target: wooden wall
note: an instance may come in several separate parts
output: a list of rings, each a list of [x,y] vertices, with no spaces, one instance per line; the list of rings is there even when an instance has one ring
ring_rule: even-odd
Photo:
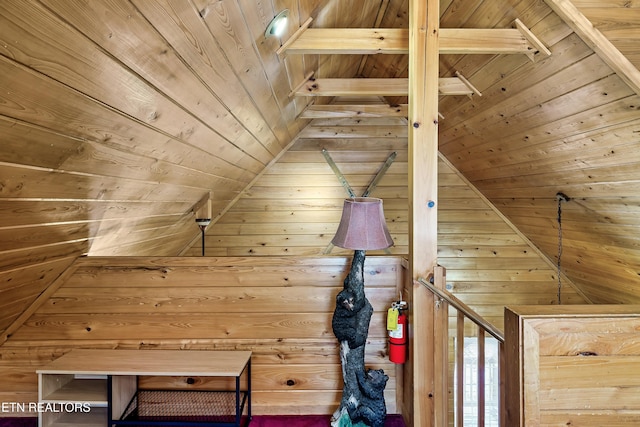
[[[352,251],[328,247],[340,220],[344,199],[349,196],[321,152],[325,149],[357,196],[361,196],[388,158],[395,152],[396,158],[370,196],[382,198],[388,226],[396,244],[389,251],[395,254],[407,254],[407,120],[399,117],[379,118],[316,119],[300,133],[296,141],[248,190],[244,191],[232,207],[216,220],[206,233],[205,254],[211,256],[298,255],[348,254]],[[202,247],[198,238],[184,255],[200,256]],[[360,98],[357,102],[344,97],[336,103],[364,103]]]
[[[506,379],[507,426],[539,426],[630,427],[640,425],[640,404],[637,397],[640,386],[640,378],[636,375],[640,354],[637,342],[637,332],[640,327],[640,306],[619,304],[561,307],[513,306],[506,310],[506,338],[511,344],[506,347],[507,370]]]
[[[205,2],[182,2],[174,7],[169,2],[125,1],[71,3],[46,1],[0,1],[0,198],[0,330],[5,330],[79,255],[174,256],[199,232],[193,224],[193,209],[213,188],[212,209],[220,211],[288,144],[306,122],[294,120],[301,103],[289,97],[289,74],[297,79],[304,74],[295,58],[288,59],[288,70],[273,53],[280,42],[274,39],[265,40],[262,34],[274,11],[273,2],[219,2],[208,8]],[[308,18],[309,9],[303,6],[292,11],[292,17]]]
[[[341,283],[351,252],[328,246],[339,221],[345,191],[321,153],[326,148],[356,193],[361,194],[392,152],[397,154],[393,163],[371,195],[383,198],[387,221],[396,245],[390,249],[391,255],[404,255],[407,250],[407,173],[406,128],[401,118],[377,121],[344,119],[336,127],[319,119],[206,232],[206,257],[201,257],[201,238],[195,239],[184,258],[160,258],[147,266],[145,258],[85,258],[73,266],[79,270],[49,298],[1,348],[0,369],[7,380],[0,390],[3,401],[35,399],[35,368],[73,347],[106,348],[255,348],[259,391],[256,395],[256,413],[295,411],[329,413],[335,405],[340,378],[334,340],[327,322],[335,293]],[[554,266],[442,157],[439,163],[439,263],[447,268],[448,289],[501,329],[503,306],[513,304],[556,304],[557,279]],[[398,271],[390,277],[385,263],[379,274],[368,275],[365,280],[380,318],[383,307],[397,297]],[[369,353],[371,363],[388,368],[384,358],[384,330],[374,328]],[[563,289],[563,304],[585,302],[566,280]],[[228,310],[231,305],[243,323],[219,323],[220,311]],[[277,399],[283,392],[296,391],[295,405],[289,410]],[[399,259],[386,257],[383,251],[371,251],[367,260],[392,261],[394,270]],[[267,313],[279,325],[277,334],[272,323],[260,323]],[[395,375],[389,385],[391,392],[399,386]],[[278,304],[286,304],[289,315],[278,311]],[[408,297],[412,284],[404,283],[404,295]],[[315,311],[298,310],[309,302]],[[398,408],[390,397],[390,410]],[[221,275],[233,280],[219,282]],[[286,386],[287,379],[295,381],[293,386]],[[287,369],[295,365],[295,376]]]
[[[440,189],[440,208],[438,220],[438,263],[446,268],[447,289],[459,298],[496,327],[503,329],[503,318],[504,306],[517,304],[548,305],[558,304],[558,277],[556,267],[485,198],[445,161],[441,159],[439,175]],[[589,301],[575,287],[567,277],[561,274],[561,304],[581,304]],[[475,328],[470,327],[466,335],[475,335]]]
[[[322,154],[325,148],[356,193],[361,195],[390,154],[396,152],[396,158],[371,195],[383,198],[386,219],[395,244],[389,251],[394,254],[406,254],[408,241],[407,154],[406,126],[402,118],[368,119],[364,117],[328,121],[315,119],[302,133],[295,144],[242,195],[236,203],[207,230],[205,240],[206,256],[321,255],[331,248],[330,255],[349,255],[349,251],[329,246],[340,219],[343,200],[348,195]],[[531,242],[522,234],[445,159],[441,157],[438,170],[439,199],[438,238],[438,263],[446,268],[448,289],[498,327],[502,328],[503,306],[511,304],[557,304],[557,274],[554,263],[539,252]],[[578,294],[567,277],[562,277],[562,304],[584,303],[586,299]],[[185,255],[201,255],[201,239],[196,239]]]
[[[544,2],[522,2],[493,16],[502,20],[513,19],[516,13],[553,53],[548,59],[535,62],[513,56],[493,57],[484,64],[464,58],[441,56],[441,63],[448,62],[447,71],[460,70],[484,96],[471,99],[463,97],[446,97],[439,105],[445,116],[440,126],[439,151],[551,259],[558,253],[556,192],[563,192],[572,199],[563,205],[563,270],[588,298],[597,303],[639,303],[637,290],[640,283],[637,217],[640,211],[637,199],[640,165],[638,128],[640,124],[638,85],[627,85],[604,58],[618,54],[598,41],[596,36],[582,40],[563,20],[546,6],[565,2],[548,1]],[[638,43],[628,39],[637,35],[638,8],[610,1],[576,1],[590,17],[599,16],[593,22],[633,59],[637,60]],[[629,65],[636,82],[640,79],[636,65]],[[605,56],[594,53],[600,49],[605,50]],[[480,22],[471,18],[466,25]]]
[[[350,266],[350,257],[258,257],[104,258],[92,257],[80,259],[73,267],[76,271],[59,288],[0,349],[0,401],[37,401],[37,385],[35,369],[73,348],[129,348],[154,350],[165,349],[247,349],[253,351],[253,406],[255,414],[330,414],[338,407],[342,388],[342,379],[337,344],[330,325],[335,299]],[[366,360],[368,367],[383,368],[390,378],[385,392],[389,414],[396,412],[396,389],[401,386],[396,380],[396,366],[386,359],[386,308],[397,295],[402,282],[401,258],[393,256],[367,256],[365,280],[368,297],[375,309],[370,328]],[[168,379],[167,385],[185,387],[185,379]]]

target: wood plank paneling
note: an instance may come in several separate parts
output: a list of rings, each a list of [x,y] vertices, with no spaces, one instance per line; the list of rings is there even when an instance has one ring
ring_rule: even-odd
[[[586,426],[600,426],[606,418],[605,425],[628,426],[636,425],[640,409],[635,398],[639,388],[637,376],[630,374],[638,362],[638,347],[630,336],[638,329],[637,305],[592,305],[567,307],[545,307],[544,311],[532,306],[515,306],[507,309],[508,320],[507,328],[513,341],[509,346],[514,349],[518,346],[526,352],[514,359],[514,353],[509,354],[510,360],[519,370],[507,379],[508,392],[520,395],[519,403],[515,400],[510,400],[511,425],[528,425],[533,422],[541,426],[577,423]]]
[[[397,157],[370,196],[383,198],[386,217],[396,244],[389,250],[393,253],[406,253],[407,216],[406,159],[406,119],[392,117],[381,119],[347,119],[333,120],[317,119],[299,136],[297,141],[221,218],[207,230],[205,253],[229,256],[262,255],[321,255],[327,250],[340,218],[344,198],[348,195],[322,154],[322,149],[326,150],[357,195],[362,194],[390,155],[395,152]],[[195,242],[185,255],[196,255],[199,251],[200,242]],[[331,254],[344,255],[350,252],[339,248],[331,248]],[[353,102],[349,98],[341,102]],[[366,159],[362,156],[366,149]]]
[[[444,99],[439,106],[447,119],[441,122],[440,152],[540,250],[555,262],[558,251],[557,209],[556,192],[565,192],[572,200],[563,206],[563,221],[566,227],[563,237],[563,272],[587,298],[595,302],[633,303],[639,301],[634,292],[624,292],[625,284],[638,283],[637,221],[636,186],[638,179],[637,155],[638,97],[595,52],[553,14],[538,14],[538,21],[530,21],[520,16],[552,51],[551,57],[539,62],[524,62],[516,67],[517,58],[496,57],[472,74],[465,73],[484,96],[471,99]],[[599,7],[611,9],[605,15],[621,12],[620,4],[593,3],[583,1],[579,8]],[[617,214],[606,209],[607,203],[616,203],[627,201]],[[523,13],[528,5],[523,2],[516,7],[516,12]]]
[[[69,288],[69,290],[60,290],[42,307],[41,312],[54,314],[59,313],[78,313],[123,312],[135,310],[140,313],[152,312],[157,313],[173,313],[202,311],[214,313],[221,313],[232,308],[234,312],[254,311],[263,312],[279,312],[283,306],[294,312],[330,312],[333,308],[333,298],[342,287],[323,287],[315,289],[311,293],[306,289],[291,288],[283,295],[278,293],[279,287],[268,286],[262,287],[252,287],[244,286],[241,292],[222,287],[216,288],[213,296],[211,288],[197,288],[190,291],[188,296],[184,296],[184,288],[163,287],[163,296],[159,299],[155,289],[107,288]],[[373,288],[366,293],[374,301],[392,301],[396,292],[386,288],[378,289]],[[379,311],[386,309],[383,305],[373,308]]]
[[[175,255],[199,233],[193,222],[192,206],[206,194],[214,194],[211,203],[214,212],[221,212],[266,164],[285,147],[301,125],[292,123],[295,115],[281,116],[291,101],[286,96],[274,99],[272,83],[261,73],[262,67],[280,64],[276,57],[251,60],[254,72],[248,75],[243,64],[232,61],[229,49],[234,43],[218,43],[210,28],[193,5],[179,5],[175,2],[135,4],[116,0],[98,4],[87,4],[52,1],[23,3],[7,2],[0,5],[0,62],[3,99],[0,115],[0,211],[2,268],[15,277],[14,286],[28,289],[29,268],[35,273],[52,260],[87,254],[122,255]],[[34,288],[29,297],[16,295],[10,310],[4,310],[2,324],[9,322],[39,294]],[[246,23],[241,9],[229,24],[236,34],[244,34]],[[251,37],[241,41],[253,45]],[[56,275],[44,276],[52,282]]]
[[[0,330],[4,330],[11,324],[13,320],[29,307],[32,301],[40,294],[75,261],[75,256],[68,257],[54,258],[53,260],[42,262],[35,266],[23,266],[15,270],[0,272],[0,314]],[[14,277],[19,277],[21,280],[14,280]]]
[[[36,391],[35,369],[72,348],[107,348],[180,349],[196,351],[203,349],[240,349],[253,351],[253,388],[258,397],[253,405],[255,414],[288,414],[331,413],[342,389],[342,375],[337,344],[331,325],[335,298],[350,267],[350,257],[328,257],[234,258],[192,257],[170,258],[111,258],[89,257],[77,263],[75,273],[15,332],[0,351],[0,375],[11,372],[0,388],[0,393]],[[375,311],[370,325],[366,356],[367,366],[384,369],[390,378],[386,388],[387,408],[393,414],[396,410],[396,367],[386,356],[386,311],[392,301],[397,299],[402,281],[401,258],[388,256],[368,256],[365,265],[366,291]],[[142,387],[197,388],[211,386],[212,382],[198,380],[191,386],[182,378],[150,378],[142,380]]]
[[[251,1],[110,0],[101,2],[43,0],[36,2],[1,2],[0,9],[0,271],[3,286],[2,325],[9,325],[76,257],[84,255],[199,255],[201,249],[192,207],[209,193],[215,222],[206,238],[207,255],[272,256],[323,255],[337,225],[345,193],[319,152],[326,147],[357,191],[362,191],[391,151],[399,155],[373,195],[384,197],[386,217],[395,241],[394,254],[408,254],[406,122],[401,118],[310,120],[299,118],[307,103],[328,104],[333,100],[288,95],[313,72],[313,78],[407,77],[408,57],[392,55],[278,55],[274,52],[310,16],[316,28],[405,28],[409,19],[406,0],[344,2],[273,0],[258,3]],[[639,99],[547,5],[538,1],[440,1],[442,28],[509,28],[518,17],[553,53],[549,58],[483,55],[440,56],[441,78],[461,72],[484,96],[440,98],[439,147],[448,164],[439,166],[438,258],[450,274],[449,288],[500,325],[500,308],[507,302],[547,303],[555,293],[557,241],[554,193],[562,190],[573,199],[566,205],[563,270],[567,277],[563,303],[578,302],[582,293],[595,302],[638,303],[638,162]],[[637,65],[637,2],[574,0],[574,4]],[[193,271],[182,281],[179,274],[147,272],[169,295],[196,277],[198,299],[181,299],[188,308],[208,307],[216,301],[202,296],[207,287],[206,273],[219,280],[219,271]],[[127,281],[107,287],[123,297],[108,302],[119,310],[160,303],[154,311],[176,311],[178,306],[148,295],[128,301]],[[283,7],[289,7],[292,19],[283,38],[263,38],[264,26]],[[283,288],[291,284],[272,270],[266,276]],[[281,152],[309,122],[310,126],[283,156]],[[265,298],[266,284],[253,283],[248,287]],[[319,295],[336,287],[318,278]],[[56,302],[69,310],[74,298],[67,294]],[[253,272],[237,271],[236,283],[242,285]],[[350,254],[334,247],[330,254],[339,259]],[[101,274],[83,273],[82,279],[100,281]],[[382,101],[407,105],[406,97]],[[336,401],[330,392],[322,395],[323,403]],[[377,293],[385,286],[368,281]],[[459,183],[457,170],[468,180]],[[305,303],[314,297],[298,295]]]
[[[205,253],[219,255],[293,255],[320,254],[327,249],[338,225],[343,201],[347,194],[320,151],[325,148],[356,193],[361,194],[391,152],[397,153],[393,163],[371,195],[383,198],[387,223],[395,243],[390,252],[401,254],[407,251],[408,237],[406,138],[389,137],[363,140],[348,134],[344,139],[328,130],[333,121],[314,119],[312,125],[328,131],[315,131],[312,138],[301,138],[206,232]],[[557,273],[552,263],[521,234],[447,161],[443,159],[439,163],[438,177],[440,214],[438,224],[438,263],[447,268],[447,286],[450,291],[502,329],[502,308],[509,304],[557,304]],[[565,277],[562,300],[566,304],[585,303],[584,297],[575,291]],[[378,123],[372,119],[358,120],[344,119],[353,129]],[[198,240],[187,253],[198,256],[202,248]],[[330,255],[342,255],[348,251],[332,247]],[[379,124],[382,129],[398,118],[387,118]],[[317,137],[326,133],[326,138]]]

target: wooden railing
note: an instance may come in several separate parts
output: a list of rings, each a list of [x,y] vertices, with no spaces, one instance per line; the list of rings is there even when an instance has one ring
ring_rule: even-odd
[[[452,294],[443,289],[443,284],[435,284],[428,280],[420,279],[417,281],[435,296],[437,304],[447,304],[449,311],[449,329],[438,335],[441,342],[435,343],[450,349],[448,353],[452,359],[453,364],[447,361],[449,368],[444,370],[442,380],[447,384],[446,389],[451,391],[451,396],[441,408],[446,411],[446,417],[435,417],[446,420],[445,425],[452,427],[505,427],[504,392],[504,337],[502,332],[486,321],[472,309]],[[465,358],[465,340],[471,339],[475,336],[477,343],[475,364],[470,364],[472,357]],[[495,340],[497,349],[494,359],[487,361],[487,339]],[[488,383],[494,386],[489,399],[486,392]],[[465,325],[472,321],[475,330],[466,330]],[[455,331],[455,339],[449,340],[449,330]],[[487,405],[488,399],[493,405]],[[475,407],[475,411],[469,412]]]

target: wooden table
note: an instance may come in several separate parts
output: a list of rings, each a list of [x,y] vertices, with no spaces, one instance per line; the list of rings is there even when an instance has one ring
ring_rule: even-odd
[[[147,350],[97,350],[75,349],[37,371],[39,384],[39,427],[81,425],[86,427],[162,425],[225,426],[241,426],[246,405],[245,425],[249,423],[251,416],[251,351]],[[223,377],[235,379],[235,390],[139,390],[138,379],[142,376],[201,377]],[[216,414],[207,405],[207,413],[202,413],[202,408],[196,408],[194,401],[204,402],[204,406],[229,396],[233,402],[234,414]],[[245,390],[241,385],[242,376],[246,377]],[[172,408],[178,408],[180,413],[172,414]]]

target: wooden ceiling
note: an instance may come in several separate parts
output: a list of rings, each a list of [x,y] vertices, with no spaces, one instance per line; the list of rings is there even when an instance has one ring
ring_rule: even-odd
[[[407,2],[402,0],[156,0],[37,0],[0,2],[0,273],[3,282],[0,326],[9,324],[80,255],[178,255],[199,236],[193,217],[209,198],[214,220],[224,214],[287,150],[313,118],[356,115],[384,116],[407,115]],[[571,200],[563,204],[563,268],[569,278],[594,302],[640,303],[640,74],[640,4],[636,1],[605,0],[442,0],[440,6],[442,37],[440,64],[440,153],[552,261],[558,254],[557,193],[564,192]],[[391,107],[327,107],[335,95],[384,96]],[[286,7],[291,11],[289,25],[283,38],[264,38],[263,31],[273,16]],[[359,38],[349,32],[330,29],[362,29]],[[381,41],[371,50],[373,33]]]

